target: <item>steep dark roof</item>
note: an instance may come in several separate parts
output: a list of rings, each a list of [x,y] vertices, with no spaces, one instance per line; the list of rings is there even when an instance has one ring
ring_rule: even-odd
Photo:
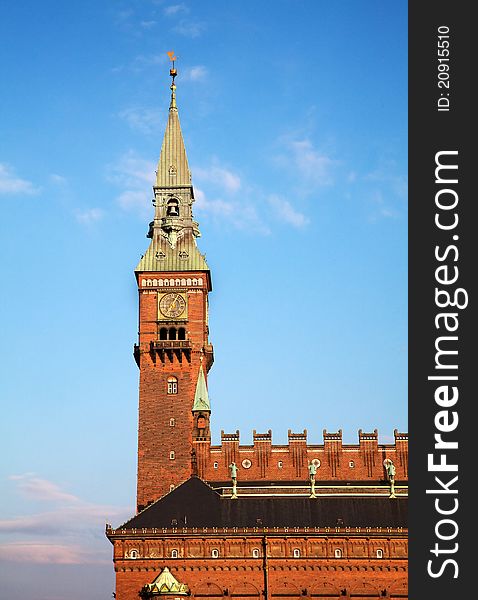
[[[199,478],[193,477],[153,504],[152,504],[121,527],[126,529],[135,528],[208,527],[317,527],[334,527],[339,524],[345,527],[407,527],[407,498],[369,497],[352,496],[320,497],[313,499],[295,496],[284,497],[276,496],[238,498],[233,500],[222,497]]]

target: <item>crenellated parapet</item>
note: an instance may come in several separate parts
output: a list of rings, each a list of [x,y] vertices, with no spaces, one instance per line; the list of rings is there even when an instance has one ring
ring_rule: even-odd
[[[233,461],[238,466],[238,482],[250,481],[295,482],[308,481],[308,466],[312,461],[317,469],[316,478],[317,482],[387,482],[387,476],[384,461],[392,460],[396,468],[396,480],[405,483],[408,479],[408,434],[394,431],[394,443],[379,443],[378,430],[370,432],[358,431],[358,444],[344,444],[341,430],[334,432],[323,431],[323,440],[321,444],[308,444],[307,429],[300,432],[289,431],[287,444],[273,445],[271,429],[263,434],[254,430],[252,444],[241,444],[240,431],[230,433],[221,432],[221,445],[201,444],[202,459],[198,475],[207,481],[218,482],[226,482],[230,479],[229,466]]]

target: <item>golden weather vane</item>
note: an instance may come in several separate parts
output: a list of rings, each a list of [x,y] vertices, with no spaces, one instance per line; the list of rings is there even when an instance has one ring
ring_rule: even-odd
[[[175,62],[177,58],[174,53],[174,51],[168,51],[167,53],[169,58],[172,63],[172,67],[170,70],[170,74],[173,79],[173,85],[174,83],[174,79],[177,75],[177,71],[175,68]]]

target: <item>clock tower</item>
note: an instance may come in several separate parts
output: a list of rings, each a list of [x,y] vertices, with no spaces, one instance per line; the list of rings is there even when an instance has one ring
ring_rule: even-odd
[[[155,212],[147,236],[152,241],[135,270],[139,295],[139,339],[133,352],[140,371],[139,394],[137,509],[141,510],[196,473],[197,461],[193,447],[193,439],[210,440],[209,425],[210,406],[207,390],[207,374],[213,362],[213,349],[208,340],[208,294],[212,289],[210,272],[204,257],[197,248],[196,238],[200,236],[198,224],[193,218],[192,209],[194,194],[177,108],[175,78],[178,72],[173,68],[170,72],[172,79],[169,114],[153,188]]]

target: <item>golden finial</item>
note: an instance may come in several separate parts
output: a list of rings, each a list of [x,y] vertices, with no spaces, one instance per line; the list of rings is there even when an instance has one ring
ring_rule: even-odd
[[[168,51],[167,53],[169,58],[172,63],[172,67],[170,69],[170,75],[172,78],[172,83],[170,87],[171,91],[172,91],[171,98],[170,108],[176,108],[176,100],[175,93],[176,87],[174,79],[177,75],[177,71],[175,67],[175,62],[177,58],[174,53],[174,51]]]

